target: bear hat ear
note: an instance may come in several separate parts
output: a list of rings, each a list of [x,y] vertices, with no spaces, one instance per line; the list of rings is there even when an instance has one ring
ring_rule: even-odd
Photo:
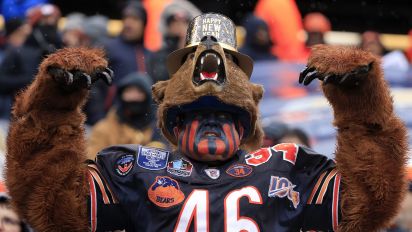
[[[152,94],[154,101],[158,104],[162,103],[164,97],[165,91],[169,83],[169,80],[165,80],[167,81],[159,81],[155,84],[152,87]]]
[[[253,98],[256,104],[258,104],[262,98],[263,97],[264,89],[262,85],[256,84],[252,84],[252,90]]]

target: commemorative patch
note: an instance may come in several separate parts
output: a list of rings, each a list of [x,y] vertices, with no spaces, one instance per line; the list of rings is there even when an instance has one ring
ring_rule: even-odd
[[[283,198],[287,197],[292,203],[294,207],[296,209],[300,202],[300,196],[299,192],[293,190],[296,185],[295,185],[285,177],[271,176],[269,189],[268,194],[269,197],[277,198],[275,197]]]
[[[204,171],[208,177],[209,176],[211,179],[215,179],[214,180],[219,178],[220,176],[220,170],[215,168],[206,168],[208,169],[204,169]]]
[[[233,177],[237,177],[240,178],[248,176],[252,173],[253,170],[252,167],[249,166],[244,164],[235,164],[231,166],[226,170],[226,172],[227,174]]]
[[[148,191],[148,197],[151,202],[160,207],[167,208],[181,203],[185,198],[184,194],[181,190],[177,181],[169,177],[165,176],[157,176],[154,182],[150,187]]]
[[[193,166],[189,161],[182,159],[177,159],[179,160],[174,160],[169,162],[167,166],[167,172],[171,173],[171,174],[179,176],[186,177],[190,176],[192,172]]]
[[[164,150],[153,148],[140,147],[138,156],[137,165],[145,169],[152,170],[160,170],[166,168],[167,163],[169,154],[169,152]]]
[[[135,159],[134,155],[127,154],[129,155],[123,155],[118,158],[115,163],[115,171],[118,175],[122,176],[126,176],[133,168],[134,163]]]

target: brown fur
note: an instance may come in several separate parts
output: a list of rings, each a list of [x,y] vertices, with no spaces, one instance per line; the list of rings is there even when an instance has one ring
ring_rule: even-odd
[[[104,54],[101,50],[92,50],[68,48],[51,55],[42,62],[35,80],[31,85],[17,97],[8,136],[7,159],[7,183],[14,203],[19,214],[24,218],[38,231],[88,231],[88,226],[86,201],[88,192],[84,165],[85,155],[85,145],[83,124],[85,118],[81,111],[81,107],[85,101],[88,90],[83,90],[68,94],[64,94],[58,87],[56,83],[45,71],[48,66],[58,66],[67,70],[75,69],[84,71],[90,74],[97,68],[107,67],[107,61],[103,58]]]
[[[391,218],[397,213],[405,190],[404,175],[404,167],[406,160],[407,146],[406,130],[400,119],[396,117],[393,111],[393,105],[389,90],[382,73],[379,59],[371,54],[354,48],[323,46],[315,46],[308,63],[308,67],[316,67],[322,74],[345,74],[358,67],[373,62],[372,69],[362,82],[358,88],[347,89],[330,84],[322,86],[325,95],[333,107],[335,120],[334,125],[338,128],[336,155],[337,167],[342,176],[342,193],[341,197],[342,219],[340,226],[340,231],[376,231],[389,223]]]
[[[158,116],[159,120],[157,124],[171,144],[176,145],[176,139],[174,135],[169,133],[165,128],[166,112],[171,107],[190,103],[202,96],[207,95],[215,96],[224,103],[237,106],[249,112],[251,116],[251,135],[242,142],[242,148],[249,151],[260,148],[263,135],[259,119],[258,104],[263,94],[263,87],[259,85],[251,83],[245,73],[235,64],[230,59],[225,59],[225,55],[223,49],[218,45],[214,45],[213,49],[220,54],[223,59],[226,70],[226,82],[224,86],[218,86],[213,83],[207,83],[200,86],[195,86],[192,82],[192,78],[197,57],[205,50],[205,46],[199,45],[193,57],[187,59],[180,69],[172,76],[170,80],[159,82],[153,86],[153,96],[159,105]]]

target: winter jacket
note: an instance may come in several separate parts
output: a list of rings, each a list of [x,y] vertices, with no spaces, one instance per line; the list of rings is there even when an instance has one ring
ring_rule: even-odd
[[[115,109],[112,109],[103,120],[99,121],[92,129],[91,134],[89,138],[88,149],[88,158],[93,160],[98,152],[104,148],[111,145],[120,144],[140,144],[146,146],[160,148],[165,148],[167,147],[162,138],[154,122],[143,130],[139,130],[119,121]]]
[[[11,47],[7,50],[3,60],[0,66],[0,117],[8,119],[15,94],[24,87],[31,83],[37,71],[38,66],[44,57],[56,49],[61,47],[61,41],[57,33],[49,28],[39,26],[34,28],[32,34],[30,34],[24,44],[20,47]],[[39,36],[34,33],[40,33],[43,37],[43,43],[39,42]],[[55,32],[53,37],[51,32]],[[44,35],[50,35],[48,37]]]
[[[88,158],[93,159],[100,150],[108,146],[118,144],[137,144],[160,148],[167,148],[166,143],[159,130],[156,125],[155,107],[152,101],[151,88],[152,83],[149,76],[141,73],[134,72],[125,76],[118,84],[118,90],[115,97],[116,104],[111,109],[105,118],[100,121],[93,127],[89,138],[88,149]],[[123,106],[120,100],[123,90],[130,86],[135,86],[142,90],[146,94],[149,107],[148,111],[143,115],[132,121],[131,120],[121,116],[122,112]]]
[[[253,15],[249,15],[245,20],[244,26],[246,30],[246,36],[244,44],[239,50],[240,52],[250,56],[254,61],[275,60],[276,58],[271,52],[271,50],[273,43],[270,38],[267,24],[261,19]],[[259,29],[263,29],[267,31],[267,35],[269,40],[267,44],[263,45],[257,43],[257,34]]]
[[[128,42],[123,39],[119,36],[107,42],[105,47],[109,61],[110,67],[114,72],[115,77],[113,82],[117,85],[127,74],[138,71],[143,73],[147,71],[146,62],[147,57],[150,52],[140,43],[136,43]]]

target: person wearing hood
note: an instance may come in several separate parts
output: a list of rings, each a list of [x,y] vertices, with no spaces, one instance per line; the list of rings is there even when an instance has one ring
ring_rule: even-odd
[[[166,66],[167,55],[176,50],[184,47],[186,33],[190,20],[201,13],[193,4],[185,0],[176,0],[166,6],[162,13],[160,22],[160,28],[159,28],[163,35],[163,44],[160,50],[151,54],[149,61],[149,67],[148,71],[154,82],[170,79]]]
[[[106,52],[108,59],[110,68],[113,70],[116,77],[113,81],[113,85],[108,88],[105,99],[105,110],[109,109],[113,104],[116,91],[119,82],[128,74],[136,71],[144,73],[147,72],[147,62],[150,51],[144,47],[144,34],[147,23],[147,12],[146,10],[140,1],[128,1],[122,10],[122,18],[123,28],[120,34],[116,37],[107,41],[103,41],[103,46]]]
[[[122,9],[122,16],[123,28],[121,32],[118,36],[107,42],[104,46],[109,60],[110,66],[113,70],[116,76],[113,83],[116,85],[128,74],[136,71],[143,72],[147,72],[146,59],[149,53],[149,52],[144,46],[144,33],[147,22],[147,12],[141,3],[137,1],[131,1]]]
[[[6,51],[4,58],[0,66],[0,98],[8,103],[3,105],[0,113],[0,117],[8,119],[14,96],[19,90],[23,88],[31,82],[37,71],[37,68],[43,58],[49,54],[62,46],[62,42],[59,33],[58,35],[57,23],[61,16],[60,10],[57,6],[50,4],[45,4],[30,8],[26,14],[26,20],[29,25],[31,25],[32,30],[22,46],[12,48]]]
[[[164,141],[155,125],[156,118],[154,104],[152,101],[150,77],[144,74],[135,72],[128,75],[118,84],[118,90],[116,94],[116,104],[111,108],[106,117],[101,120],[93,127],[89,138],[88,151],[89,158],[93,159],[97,152],[110,145],[119,144],[130,144],[134,143],[143,144],[147,146],[161,148],[166,148]]]
[[[245,20],[244,26],[246,30],[246,36],[244,45],[240,48],[240,52],[250,56],[254,61],[274,60],[278,58],[271,53],[273,43],[270,37],[269,29],[265,21],[258,17],[252,14],[248,15]]]

